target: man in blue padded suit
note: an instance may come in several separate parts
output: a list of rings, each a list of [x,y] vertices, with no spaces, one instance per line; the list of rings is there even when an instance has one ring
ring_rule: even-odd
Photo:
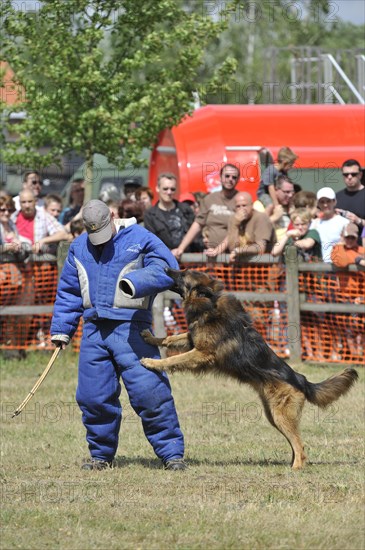
[[[80,351],[78,384],[76,398],[82,412],[82,419],[86,430],[91,459],[83,464],[82,468],[88,470],[99,470],[111,467],[117,450],[119,432],[122,414],[119,398],[121,388],[119,380],[121,376],[128,393],[131,405],[141,419],[145,435],[167,470],[183,470],[187,467],[183,460],[184,442],[167,376],[144,368],[139,362],[142,357],[160,358],[158,348],[145,343],[140,334],[143,329],[151,328],[152,318],[151,307],[156,294],[169,288],[173,283],[164,270],[167,266],[178,268],[177,262],[166,246],[156,236],[137,224],[135,218],[114,220],[106,204],[98,200],[91,200],[84,206],[82,216],[87,231],[72,242],[59,282],[51,327],[51,339],[54,344],[64,348],[70,341],[78,325],[79,319],[83,314],[84,324]]]

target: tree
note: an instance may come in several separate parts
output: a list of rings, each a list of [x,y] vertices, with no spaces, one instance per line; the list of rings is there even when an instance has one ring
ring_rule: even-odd
[[[301,51],[319,48],[325,53],[334,53],[334,49],[347,48],[364,48],[364,26],[357,26],[342,22],[337,16],[337,3],[331,0],[298,0],[291,2],[287,0],[236,0],[234,8],[231,12],[228,28],[207,49],[204,68],[199,73],[204,80],[212,67],[224,60],[227,55],[232,55],[237,61],[236,79],[229,88],[221,88],[212,90],[208,87],[203,98],[207,103],[227,103],[270,102],[272,94],[269,89],[281,86],[284,90],[291,81],[290,64],[291,57],[301,56]],[[291,102],[290,95],[281,94],[281,102]],[[341,58],[341,64],[346,69],[346,62]]]
[[[92,196],[92,160],[94,152],[103,154],[120,167],[132,163],[138,165],[141,148],[151,146],[163,128],[177,124],[185,114],[192,110],[192,93],[199,90],[196,77],[202,63],[205,47],[221,33],[227,18],[219,17],[214,20],[203,13],[189,13],[175,0],[43,0],[36,12],[19,11],[14,8],[11,0],[3,0],[0,9],[3,31],[1,42],[2,55],[12,67],[16,77],[16,84],[25,89],[25,100],[12,110],[26,111],[27,117],[19,127],[19,141],[7,144],[4,154],[6,162],[37,167],[47,166],[72,151],[82,154],[87,162],[87,199]],[[228,57],[211,78],[210,88],[215,89],[234,69],[234,61]],[[47,155],[38,151],[46,145],[51,145]]]

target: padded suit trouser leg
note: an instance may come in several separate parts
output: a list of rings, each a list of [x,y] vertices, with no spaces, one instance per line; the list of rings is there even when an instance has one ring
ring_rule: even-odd
[[[77,400],[82,411],[82,419],[87,431],[87,439],[92,457],[101,460],[112,460],[116,454],[122,413],[119,398],[121,387],[119,381],[121,375],[132,406],[141,419],[145,435],[159,458],[166,460],[183,457],[184,451],[183,435],[180,428],[167,374],[150,371],[140,364],[140,359],[145,356],[159,358],[158,349],[145,343],[140,335],[140,331],[150,326],[146,323],[104,321],[96,323],[85,323],[79,361],[79,379],[77,393]]]

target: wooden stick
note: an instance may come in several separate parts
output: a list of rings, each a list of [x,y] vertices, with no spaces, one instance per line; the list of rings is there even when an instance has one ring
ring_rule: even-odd
[[[12,418],[20,414],[25,407],[38,389],[46,377],[53,365],[58,355],[62,348],[59,345],[55,350],[47,366],[44,371],[35,384],[27,396],[24,400],[14,412]]]

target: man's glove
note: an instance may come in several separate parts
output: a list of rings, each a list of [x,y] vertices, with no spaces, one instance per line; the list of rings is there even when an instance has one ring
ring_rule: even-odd
[[[65,346],[69,344],[70,340],[71,340],[69,336],[65,334],[56,334],[51,336],[51,342],[57,346],[59,346],[63,348],[63,350]]]

